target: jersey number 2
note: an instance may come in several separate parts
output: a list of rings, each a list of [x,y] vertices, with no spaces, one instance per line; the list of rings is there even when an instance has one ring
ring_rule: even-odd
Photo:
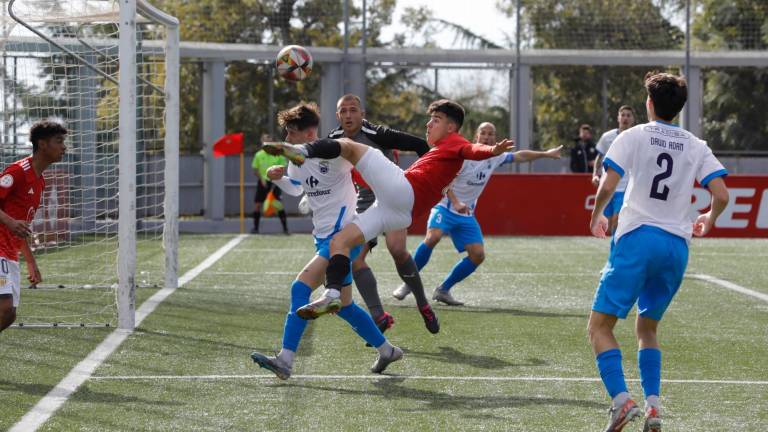
[[[673,158],[667,153],[660,153],[656,162],[658,166],[664,168],[663,162],[666,162],[666,166],[664,171],[654,177],[650,193],[650,197],[656,199],[666,201],[669,193],[669,186],[664,185],[660,192],[659,190],[660,182],[665,179],[669,178],[672,174],[673,164]]]

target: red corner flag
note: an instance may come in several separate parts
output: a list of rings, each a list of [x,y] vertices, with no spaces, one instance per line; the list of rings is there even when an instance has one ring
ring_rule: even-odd
[[[234,133],[232,134],[228,134],[223,136],[216,141],[213,146],[213,155],[215,158],[243,153],[244,145],[244,133]]]

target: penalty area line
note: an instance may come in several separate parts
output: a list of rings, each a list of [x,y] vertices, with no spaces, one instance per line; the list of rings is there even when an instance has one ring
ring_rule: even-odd
[[[399,375],[294,375],[289,378],[295,380],[305,380],[368,381],[387,379],[427,381],[455,381],[520,382],[601,382],[601,378],[585,377],[547,377],[525,376],[508,377],[500,376],[421,376]],[[276,379],[275,375],[253,374],[244,375],[163,375],[109,376],[93,376],[89,378],[94,381],[170,381],[174,380],[185,381],[252,380],[263,380]],[[675,384],[709,384],[732,385],[768,385],[768,380],[717,380],[695,379],[662,379],[662,383]],[[628,382],[640,382],[640,379],[627,379]]]
[[[47,421],[85,381],[92,377],[93,373],[120,345],[134,331],[119,329],[114,331],[109,335],[83,360],[79,363],[47,394],[11,428],[8,432],[24,432],[35,431]],[[180,277],[178,285],[180,288],[211,266],[248,236],[241,234],[231,240],[195,267]],[[166,287],[162,289],[146,300],[136,312],[135,321],[135,327],[139,326],[144,319],[156,309],[158,305],[174,292],[175,288]]]
[[[685,277],[711,283],[725,288],[746,295],[768,302],[768,294],[763,293],[752,290],[728,281],[706,274],[689,274]]]

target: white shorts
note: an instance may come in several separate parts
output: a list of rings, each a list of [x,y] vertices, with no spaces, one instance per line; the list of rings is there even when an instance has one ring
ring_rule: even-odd
[[[362,231],[366,242],[383,233],[407,228],[411,223],[411,214],[414,202],[414,193],[411,185],[400,168],[382,154],[380,150],[369,147],[355,167],[375,194],[376,200],[371,207],[361,214],[357,215],[352,222]]]
[[[12,294],[13,307],[18,307],[20,298],[20,274],[18,262],[8,260],[5,258],[0,258],[0,294]]]

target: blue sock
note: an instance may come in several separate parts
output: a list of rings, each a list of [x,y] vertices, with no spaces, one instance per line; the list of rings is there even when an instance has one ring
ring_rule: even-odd
[[[612,349],[598,354],[596,358],[596,362],[603,382],[611,398],[613,398],[621,392],[627,392],[627,388],[622,367],[622,357],[620,349]]]
[[[475,271],[477,267],[468,257],[465,257],[455,265],[450,273],[442,283],[442,289],[446,291],[450,290],[455,285],[463,280]]]
[[[337,315],[349,323],[355,332],[368,343],[374,347],[380,347],[386,340],[382,333],[376,326],[370,315],[354,303],[341,308]]]
[[[301,281],[295,280],[291,287],[291,298],[290,309],[285,320],[282,347],[291,351],[296,352],[301,338],[308,322],[297,315],[296,310],[300,307],[309,303],[311,293],[312,289]]]
[[[650,396],[660,396],[661,366],[661,351],[656,348],[646,348],[638,351],[638,362],[642,386],[646,400]]]
[[[419,271],[427,264],[430,259],[433,249],[428,246],[423,242],[421,242],[414,253],[413,258]]]

